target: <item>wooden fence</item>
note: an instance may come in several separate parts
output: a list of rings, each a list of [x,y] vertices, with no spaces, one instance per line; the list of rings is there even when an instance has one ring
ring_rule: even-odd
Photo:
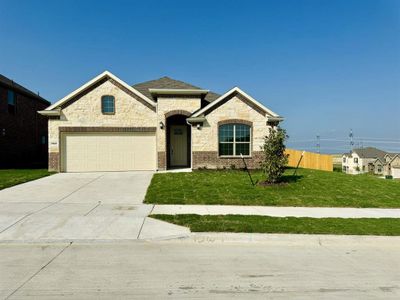
[[[299,166],[299,167],[304,168],[322,170],[329,171],[333,171],[333,163],[332,156],[330,155],[321,154],[309,152],[304,152],[304,155]],[[292,167],[296,167],[299,160],[303,151],[296,150],[292,149],[286,149],[286,153],[289,154],[288,166]]]

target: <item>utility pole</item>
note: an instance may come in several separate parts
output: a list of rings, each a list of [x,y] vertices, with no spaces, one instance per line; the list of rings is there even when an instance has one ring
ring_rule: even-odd
[[[349,133],[350,143],[350,152],[354,151],[353,150],[354,144],[353,136],[354,137],[352,129],[350,129],[350,135]]]
[[[316,147],[317,147],[317,151],[320,155],[320,135],[317,135],[316,138],[317,138],[317,142]]]

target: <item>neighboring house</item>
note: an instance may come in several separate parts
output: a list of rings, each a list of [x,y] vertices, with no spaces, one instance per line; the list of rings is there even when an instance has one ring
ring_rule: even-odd
[[[384,158],[380,157],[379,156],[374,162],[369,164],[368,172],[378,175],[383,175],[384,173],[384,168],[386,163]]]
[[[378,175],[389,176],[393,176],[393,178],[400,178],[400,153],[390,153],[371,147],[355,149],[350,153],[343,154],[342,160],[342,164],[343,172],[350,174],[372,173]]]
[[[394,178],[400,178],[400,153],[387,153],[389,154],[385,155],[385,160],[384,171],[383,175],[387,176],[391,176]]]
[[[38,95],[0,74],[0,168],[19,167],[37,167],[46,165],[48,149],[47,140],[47,119],[36,112],[50,106],[50,103]]]
[[[250,168],[257,168],[262,157],[261,147],[264,138],[269,132],[269,128],[276,126],[284,119],[273,112],[237,87],[232,89],[221,95],[166,77],[130,86],[107,70],[40,113],[49,117],[49,170],[65,172],[105,171],[146,170],[161,170],[175,168],[204,168],[243,167],[240,153],[244,156]]]
[[[378,159],[383,162],[384,156],[388,153],[373,147],[362,148],[354,149],[351,153],[347,153],[343,154],[342,159],[342,168],[343,172],[350,174],[359,174],[364,173],[371,172],[375,173],[375,169],[372,168],[374,164],[374,162]],[[378,172],[378,166],[376,169]]]

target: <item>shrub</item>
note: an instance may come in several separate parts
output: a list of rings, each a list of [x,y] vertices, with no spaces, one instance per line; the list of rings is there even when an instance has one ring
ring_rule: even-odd
[[[285,166],[287,165],[288,161],[288,155],[284,153],[286,148],[284,143],[287,137],[285,130],[278,127],[273,129],[271,127],[269,130],[269,135],[264,137],[264,143],[262,147],[263,155],[263,159],[261,162],[261,167],[268,183],[274,183],[279,182],[285,170]]]

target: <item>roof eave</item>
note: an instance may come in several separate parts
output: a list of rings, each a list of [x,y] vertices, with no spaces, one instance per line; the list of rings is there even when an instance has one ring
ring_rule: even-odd
[[[206,118],[204,117],[190,117],[186,119],[187,122],[192,123],[201,123],[205,122]]]
[[[45,110],[38,111],[39,114],[45,116],[59,116],[61,115],[61,111],[60,109],[48,110],[47,109]]]
[[[193,114],[193,117],[196,117],[206,112],[211,109],[215,106],[221,101],[223,100],[231,94],[236,92],[241,94],[249,100],[255,105],[260,108],[270,116],[267,117],[279,117],[279,115],[269,109],[252,97],[246,93],[238,87],[234,87],[218,98],[207,105],[197,112]]]
[[[196,89],[166,89],[154,88],[150,88],[149,90],[151,94],[156,95],[206,95],[209,91],[210,90]]]
[[[281,122],[285,120],[285,118],[281,116],[268,116],[267,119],[267,121],[277,122]]]
[[[63,104],[67,102],[73,97],[78,94],[82,92],[93,85],[101,80],[106,77],[110,78],[114,80],[120,84],[128,90],[132,92],[143,99],[148,103],[154,107],[157,106],[155,102],[144,95],[110,72],[108,71],[104,71],[104,72],[100,74],[80,87],[47,108],[45,109],[51,111],[52,110],[59,107]]]

